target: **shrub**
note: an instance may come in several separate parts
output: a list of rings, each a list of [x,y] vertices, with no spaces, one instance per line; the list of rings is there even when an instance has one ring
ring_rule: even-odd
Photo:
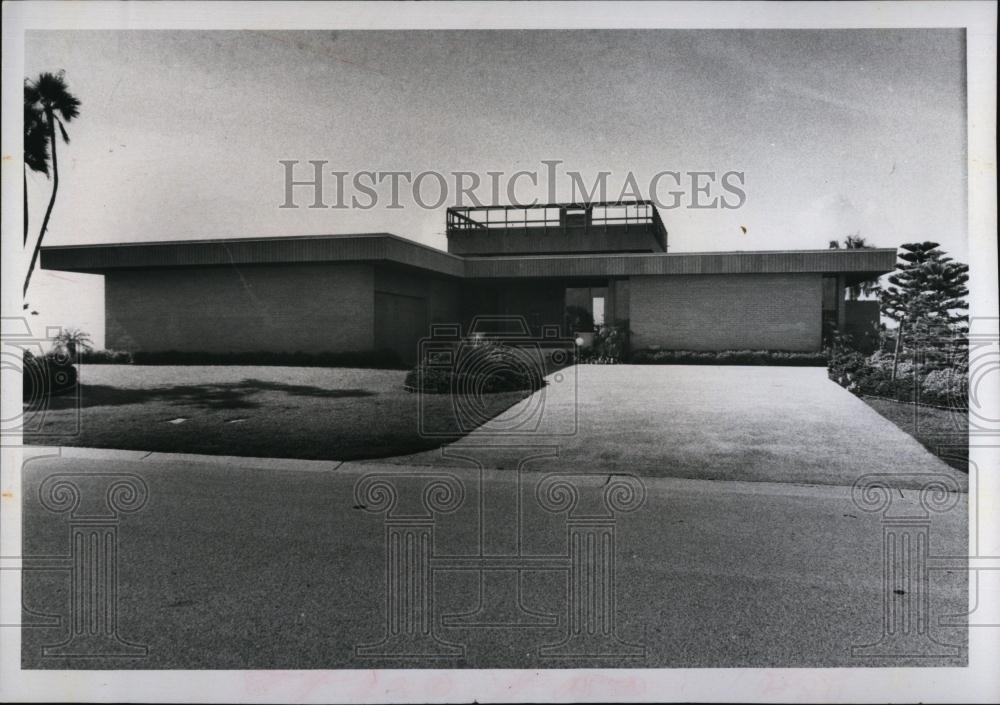
[[[923,379],[921,383],[921,400],[930,404],[959,408],[966,408],[968,401],[968,380],[967,371],[963,369],[941,369],[929,372]]]
[[[70,392],[76,387],[77,379],[77,371],[68,355],[57,353],[50,353],[40,358],[34,355],[29,351],[24,351],[22,373],[22,396],[24,401],[31,401],[35,403],[41,403],[49,397]]]
[[[132,364],[133,360],[132,353],[127,351],[105,350],[88,350],[80,353],[78,359],[79,363],[92,364]]]
[[[464,346],[454,367],[419,365],[408,372],[404,384],[405,390],[439,394],[449,393],[468,394],[497,393],[515,391],[533,391],[544,385],[544,370],[534,364],[517,350],[498,341],[479,340],[473,344]]]
[[[682,350],[641,350],[632,354],[630,360],[634,364],[693,364],[716,365],[771,365],[794,366],[825,366],[827,362],[827,354],[823,352],[805,352],[753,350],[700,351]]]
[[[617,364],[624,361],[628,343],[628,326],[626,321],[613,325],[602,325],[595,332],[594,341],[591,347],[579,350],[577,354],[577,362],[585,364]]]
[[[926,404],[956,408],[967,408],[968,382],[966,368],[959,363],[956,367],[931,369],[915,366],[912,360],[901,359],[896,369],[896,378],[892,379],[892,355],[878,352],[868,356],[852,350],[841,350],[831,355],[829,369],[830,378],[853,393],[864,396],[876,396],[903,402],[920,402]]]

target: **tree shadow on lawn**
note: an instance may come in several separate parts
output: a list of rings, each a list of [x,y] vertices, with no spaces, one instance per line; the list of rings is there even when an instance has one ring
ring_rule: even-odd
[[[252,379],[246,379],[240,382],[221,384],[180,385],[150,388],[125,388],[106,385],[81,385],[79,399],[74,395],[53,397],[47,407],[51,410],[128,405],[159,402],[205,409],[255,409],[266,405],[249,398],[261,392],[279,392],[292,396],[332,399],[375,396],[377,392],[361,389],[331,389],[307,385],[296,385]]]

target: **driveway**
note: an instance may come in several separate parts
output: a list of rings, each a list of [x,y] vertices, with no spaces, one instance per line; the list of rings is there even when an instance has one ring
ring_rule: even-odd
[[[893,475],[896,486],[918,488],[924,481],[913,474],[946,473],[965,491],[968,476],[947,466],[912,438],[849,392],[828,379],[824,368],[733,366],[616,366],[582,365],[548,377],[549,385],[496,419],[445,448],[381,461],[410,465],[459,465],[471,462],[491,468],[510,467],[533,448],[547,448],[559,455],[545,460],[545,468],[635,473],[644,476],[851,486],[862,475],[873,473]]]

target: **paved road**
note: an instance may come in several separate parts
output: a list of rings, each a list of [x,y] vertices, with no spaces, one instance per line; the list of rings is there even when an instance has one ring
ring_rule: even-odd
[[[88,473],[74,478],[89,513],[107,496],[93,473],[125,473],[142,477],[149,500],[139,511],[121,516],[119,529],[118,628],[121,639],[149,647],[146,658],[72,660],[42,656],[41,647],[66,640],[68,626],[24,628],[23,665],[32,668],[349,668],[392,667],[757,666],[960,665],[965,657],[884,659],[852,657],[852,646],[877,642],[882,634],[882,514],[861,511],[845,486],[644,477],[645,503],[634,511],[614,515],[616,596],[611,611],[620,641],[642,648],[641,657],[560,659],[539,651],[567,635],[571,599],[565,569],[524,571],[517,611],[515,572],[494,571],[485,580],[446,557],[486,554],[537,556],[550,567],[570,554],[567,514],[558,512],[559,496],[538,489],[545,467],[530,463],[520,470],[410,468],[387,464],[195,459],[121,452],[66,449],[63,457],[33,459],[24,466],[25,555],[59,556],[68,550],[67,515],[48,512],[37,502],[42,481],[58,473]],[[431,622],[436,640],[464,647],[464,653],[443,660],[372,658],[357,654],[355,646],[379,641],[386,634],[386,529],[376,503],[390,494],[355,494],[356,483],[375,472],[398,491],[397,515],[421,513],[421,496],[452,512],[436,515],[433,551],[437,564]],[[962,612],[968,588],[964,573],[941,569],[930,574],[930,634],[941,643],[965,644],[961,630],[939,626],[939,617]],[[56,571],[25,572],[25,606],[38,613],[68,616],[68,573]],[[956,507],[932,517],[929,549],[934,556],[965,554],[966,494],[958,494]],[[619,481],[619,476],[575,478],[580,514],[602,513],[603,490]],[[451,474],[461,486],[458,494],[421,495],[420,483]],[[899,488],[890,494],[895,511],[921,511],[916,492]],[[472,626],[448,615],[474,612],[481,593],[485,609],[467,622],[504,622],[520,626]],[[913,656],[947,652],[923,637],[902,653]],[[900,609],[913,594],[902,595],[890,593],[889,603]],[[546,496],[553,514],[540,509],[538,495]],[[617,506],[628,508],[628,493],[617,496]],[[589,560],[584,568],[599,571],[600,561]],[[589,646],[582,653],[609,653]]]

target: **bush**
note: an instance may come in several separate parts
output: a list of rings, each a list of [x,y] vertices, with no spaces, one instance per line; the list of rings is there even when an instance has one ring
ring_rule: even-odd
[[[76,387],[78,375],[68,355],[54,353],[50,353],[41,358],[34,355],[29,351],[24,351],[22,373],[22,394],[23,400],[39,404],[49,397],[70,392]]]
[[[831,355],[829,366],[829,377],[856,395],[881,397],[903,402],[915,402],[952,408],[966,408],[968,392],[967,369],[960,364],[952,368],[937,369],[917,368],[912,361],[901,359],[896,368],[896,378],[892,380],[892,355],[876,352],[868,357],[856,351],[843,349]]]
[[[515,349],[496,341],[481,340],[464,346],[454,367],[420,365],[410,370],[403,385],[406,390],[437,394],[453,393],[468,394],[497,393],[515,391],[534,391],[543,386],[545,370],[534,365]]]
[[[602,325],[595,332],[594,341],[591,347],[579,350],[577,354],[577,362],[585,364],[618,364],[624,361],[628,343],[628,326],[626,321],[615,325]]]
[[[929,372],[923,379],[921,383],[921,401],[934,405],[961,408],[966,408],[968,401],[968,378],[967,371],[963,369],[941,369]]]
[[[80,353],[78,357],[78,362],[86,364],[133,364],[132,353],[126,351],[104,350],[87,350]]]
[[[700,351],[682,350],[642,350],[632,354],[630,360],[634,364],[692,364],[715,365],[769,365],[792,366],[825,366],[827,362],[827,352],[805,352],[753,350]]]

